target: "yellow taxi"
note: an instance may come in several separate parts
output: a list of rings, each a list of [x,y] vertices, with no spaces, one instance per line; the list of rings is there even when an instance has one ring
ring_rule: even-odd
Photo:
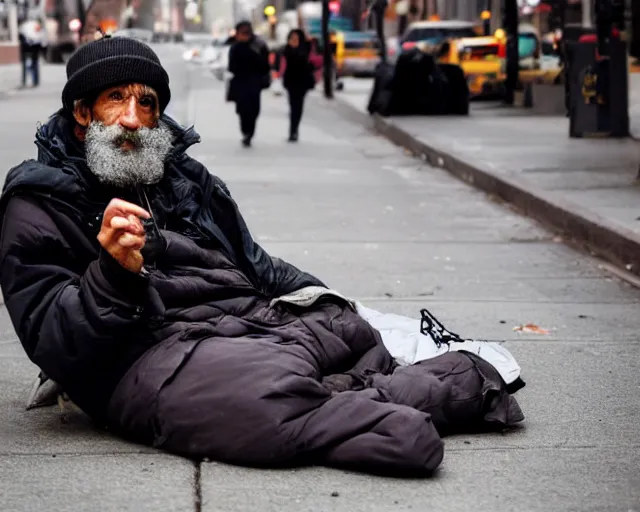
[[[348,76],[373,76],[377,65],[380,60],[380,44],[376,34],[372,32],[362,32],[340,31],[336,32],[332,42],[335,46],[334,53],[336,61],[337,74],[339,77]]]
[[[501,71],[502,67],[501,45],[499,40],[492,36],[454,39],[447,40],[442,46],[439,55],[439,62],[457,65],[461,67],[467,80],[471,96],[475,97],[501,93],[502,87]]]

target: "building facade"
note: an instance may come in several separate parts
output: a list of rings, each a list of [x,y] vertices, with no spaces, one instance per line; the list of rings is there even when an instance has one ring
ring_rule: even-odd
[[[18,8],[16,3],[5,0],[0,0],[0,64],[17,63],[19,59],[18,32]]]

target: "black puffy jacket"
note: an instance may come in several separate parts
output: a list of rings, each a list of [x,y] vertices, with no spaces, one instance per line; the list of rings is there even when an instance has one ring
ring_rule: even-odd
[[[112,391],[128,368],[149,348],[149,331],[162,313],[162,302],[145,277],[127,272],[101,250],[96,238],[104,209],[112,198],[117,197],[138,203],[138,196],[132,191],[111,189],[100,184],[87,169],[83,147],[72,134],[71,124],[58,112],[36,134],[38,160],[28,160],[9,171],[0,201],[1,230],[0,251],[0,284],[11,320],[29,358],[51,378],[60,384],[80,407],[96,419],[103,418]],[[279,296],[309,285],[323,285],[318,279],[267,253],[255,242],[225,184],[207,171],[205,167],[185,153],[186,149],[200,140],[194,129],[184,129],[165,115],[164,120],[175,134],[174,147],[167,160],[165,177],[159,184],[145,188],[156,223],[164,229],[187,236],[201,247],[219,249],[249,280],[259,293],[267,297]]]

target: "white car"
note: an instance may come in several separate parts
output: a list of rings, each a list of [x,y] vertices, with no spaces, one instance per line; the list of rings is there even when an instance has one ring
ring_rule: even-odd
[[[124,28],[114,32],[113,37],[126,37],[138,40],[149,44],[152,40],[153,33],[149,30],[138,28]]]

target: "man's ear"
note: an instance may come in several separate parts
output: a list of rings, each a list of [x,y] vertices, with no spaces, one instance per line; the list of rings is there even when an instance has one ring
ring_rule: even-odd
[[[91,110],[84,101],[77,101],[74,106],[73,114],[75,119],[78,124],[86,129],[89,125],[92,119],[92,115]]]
[[[73,115],[77,123],[75,127],[74,132],[76,136],[80,141],[84,141],[86,129],[88,128],[92,120],[92,115],[91,110],[84,101],[81,100],[76,102],[74,106]]]

